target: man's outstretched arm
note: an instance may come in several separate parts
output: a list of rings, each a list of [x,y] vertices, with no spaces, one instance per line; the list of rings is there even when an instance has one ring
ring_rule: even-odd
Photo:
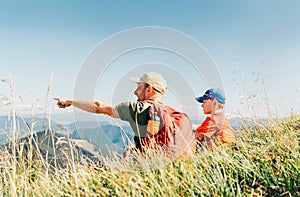
[[[119,118],[119,115],[117,110],[116,107],[113,106],[109,104],[102,102],[98,100],[78,100],[63,98],[54,98],[54,100],[57,100],[57,104],[59,108],[64,108],[68,107],[72,105],[80,109],[93,113],[105,114],[110,116],[112,117]]]

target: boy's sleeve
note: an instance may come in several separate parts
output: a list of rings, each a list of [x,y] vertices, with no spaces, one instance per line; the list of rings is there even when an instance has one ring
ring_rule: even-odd
[[[211,122],[209,117],[207,117],[204,121],[197,129],[197,133],[205,133],[209,132],[210,122]]]

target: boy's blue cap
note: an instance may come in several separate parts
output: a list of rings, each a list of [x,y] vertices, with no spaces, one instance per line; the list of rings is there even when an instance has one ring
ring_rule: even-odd
[[[219,103],[224,104],[225,104],[225,97],[224,92],[219,89],[211,88],[212,89],[208,89],[203,96],[197,97],[195,98],[198,102],[203,103],[203,100],[208,99],[216,99]]]

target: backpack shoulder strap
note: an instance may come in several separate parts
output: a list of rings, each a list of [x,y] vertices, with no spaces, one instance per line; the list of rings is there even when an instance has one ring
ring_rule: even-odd
[[[151,104],[151,106],[149,112],[151,116],[154,112],[158,112],[160,114],[162,113],[160,112],[165,110],[165,107],[162,103],[156,102],[152,100],[148,100],[144,101],[147,102]]]
[[[219,129],[210,137],[213,142],[215,143],[215,141],[216,141],[218,136],[222,130]]]

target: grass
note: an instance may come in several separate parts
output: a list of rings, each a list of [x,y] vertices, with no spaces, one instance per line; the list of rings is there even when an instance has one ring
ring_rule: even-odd
[[[166,161],[162,155],[153,155],[146,158],[138,156],[135,161],[130,159],[123,161],[116,157],[104,159],[104,165],[100,166],[82,161],[78,163],[72,157],[68,157],[66,166],[50,165],[44,157],[24,157],[24,151],[21,146],[14,146],[18,160],[9,151],[2,149],[0,155],[0,196],[7,196],[300,196],[300,177],[299,173],[300,161],[299,141],[300,135],[300,117],[295,115],[286,119],[274,121],[265,126],[244,127],[237,131],[238,135],[236,145],[232,147],[218,147],[214,153],[206,152],[187,158],[181,158],[174,162]]]

